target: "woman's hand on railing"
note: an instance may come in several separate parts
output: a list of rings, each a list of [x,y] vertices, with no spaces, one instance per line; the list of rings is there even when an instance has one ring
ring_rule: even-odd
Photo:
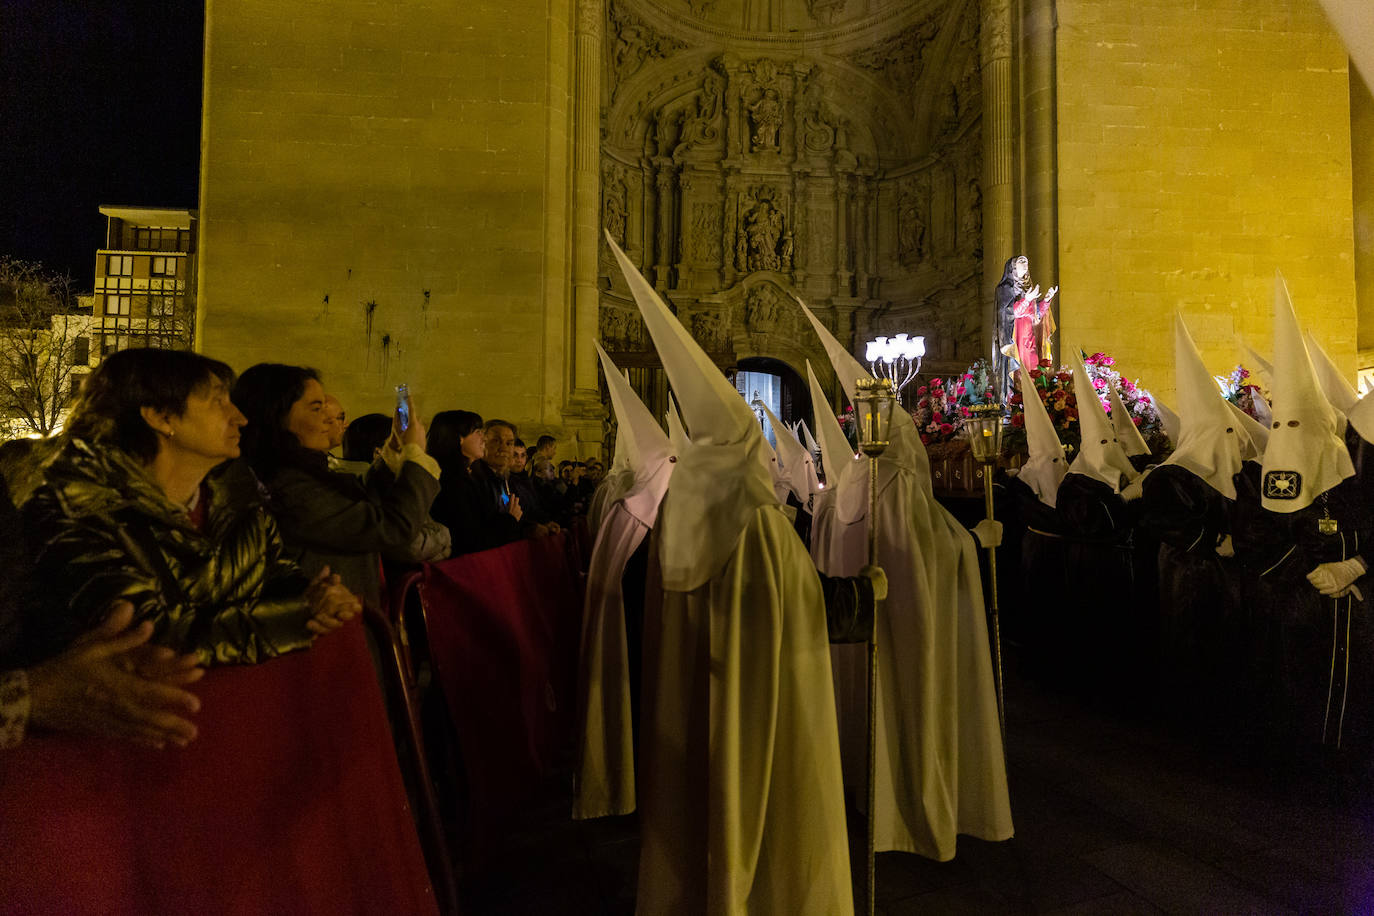
[[[307,588],[306,597],[312,611],[312,617],[307,623],[307,628],[319,636],[337,629],[362,611],[361,601],[343,585],[338,575],[331,575],[330,570],[326,565]]]

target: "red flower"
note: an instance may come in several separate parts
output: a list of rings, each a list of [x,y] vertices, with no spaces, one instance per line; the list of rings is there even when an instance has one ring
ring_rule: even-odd
[[[1051,360],[1046,357],[1039,360],[1039,367],[1048,368],[1052,366]]]
[[[1038,379],[1042,376],[1042,372],[1040,368],[1032,368],[1029,370],[1029,374],[1032,379]]]
[[[1009,400],[1011,405],[1018,405],[1024,402],[1021,393],[1013,394]]]
[[[1138,416],[1132,416],[1132,421],[1135,426],[1139,427],[1142,422],[1142,418]]]
[[[968,417],[971,416],[971,409],[967,407],[962,407],[961,412],[964,417]]]
[[[956,395],[961,396],[965,394],[966,390],[965,386],[961,384],[956,387],[955,391]]]
[[[942,377],[936,377],[932,379],[931,384],[932,387],[943,387],[944,383]]]
[[[923,444],[929,444],[930,440],[929,436],[925,433],[921,433],[920,437]]]
[[[1025,421],[1025,417],[1023,413],[1017,413],[1012,416],[1011,425],[1016,428],[1020,428],[1024,427]]]
[[[1054,376],[1058,381],[1068,383],[1072,378],[1072,373],[1068,371],[1061,371]]]
[[[929,390],[927,386],[920,386],[917,390],[917,395],[923,395],[927,394]]]
[[[1076,406],[1077,401],[1076,396],[1070,393],[1066,396],[1065,401],[1068,406]]]
[[[940,431],[942,435],[951,435],[954,431],[954,427],[947,423],[943,423],[940,427]]]
[[[1133,392],[1137,386],[1129,379],[1123,377],[1121,380],[1123,391],[1128,392]]]
[[[944,417],[942,413],[938,411],[932,412],[932,422],[938,423],[942,423],[944,421]]]
[[[1075,407],[1065,408],[1065,416],[1071,420],[1075,420],[1079,418],[1079,414]]]

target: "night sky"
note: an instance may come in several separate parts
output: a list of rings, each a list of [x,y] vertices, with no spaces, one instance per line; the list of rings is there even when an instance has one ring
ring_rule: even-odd
[[[103,243],[104,221],[97,208],[103,204],[196,208],[197,202],[204,10],[202,3],[153,0],[0,0],[0,254],[40,261],[56,273],[70,273],[77,288],[86,292],[92,285],[96,249]]]

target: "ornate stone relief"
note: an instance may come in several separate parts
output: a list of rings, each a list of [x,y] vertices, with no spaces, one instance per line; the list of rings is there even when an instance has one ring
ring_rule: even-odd
[[[661,34],[650,26],[619,2],[611,2],[608,12],[611,38],[608,42],[612,75],[612,99],[617,95],[620,87],[633,76],[649,61],[663,59],[687,47],[687,43],[675,37]]]
[[[825,25],[830,25],[840,16],[846,5],[846,0],[807,0],[808,11],[813,19]]]
[[[613,164],[604,169],[602,183],[603,209],[603,226],[621,247],[626,245],[626,223],[628,211],[624,168],[617,164]]]
[[[841,340],[885,321],[896,331],[926,334],[944,356],[978,350],[981,327],[976,256],[981,236],[977,157],[982,144],[978,1],[960,0],[965,15],[956,19],[933,3],[926,19],[913,25],[901,0],[862,4],[840,0],[781,0],[768,15],[799,23],[852,20],[861,5],[869,17],[885,10],[896,23],[861,50],[858,37],[824,40],[811,47],[740,53],[759,44],[708,44],[687,11],[723,29],[746,9],[738,0],[662,0],[638,9],[640,0],[613,0],[605,48],[607,73],[634,81],[634,92],[618,99],[606,88],[602,214],[606,227],[644,266],[645,274],[673,303],[681,321],[723,366],[738,355],[769,355],[793,363],[814,343],[790,298],[795,292],[841,328]],[[652,365],[651,347],[614,266],[603,260],[602,339],[608,349],[628,351],[631,364]],[[763,15],[753,2],[745,16]]]
[[[788,221],[784,212],[785,200],[779,190],[769,185],[749,189],[741,200],[739,221],[736,238],[736,269],[742,272],[791,270],[794,251],[794,238],[787,225]]]
[[[902,93],[910,92],[923,75],[925,50],[939,32],[938,23],[933,18],[912,26],[872,47],[849,55],[848,60],[857,66],[874,74],[896,91]]]

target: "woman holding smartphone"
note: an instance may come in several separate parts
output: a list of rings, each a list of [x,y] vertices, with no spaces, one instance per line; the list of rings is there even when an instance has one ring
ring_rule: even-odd
[[[380,601],[379,556],[400,561],[418,561],[413,550],[439,488],[439,467],[425,452],[426,434],[403,389],[399,393],[403,400],[394,420],[391,438],[363,479],[327,469],[328,423],[324,390],[315,369],[278,364],[258,364],[243,372],[233,389],[234,402],[249,420],[243,431],[242,453],[270,494],[270,504],[288,546],[298,553],[301,567],[310,573],[327,566],[342,577],[344,584],[376,607]]]

